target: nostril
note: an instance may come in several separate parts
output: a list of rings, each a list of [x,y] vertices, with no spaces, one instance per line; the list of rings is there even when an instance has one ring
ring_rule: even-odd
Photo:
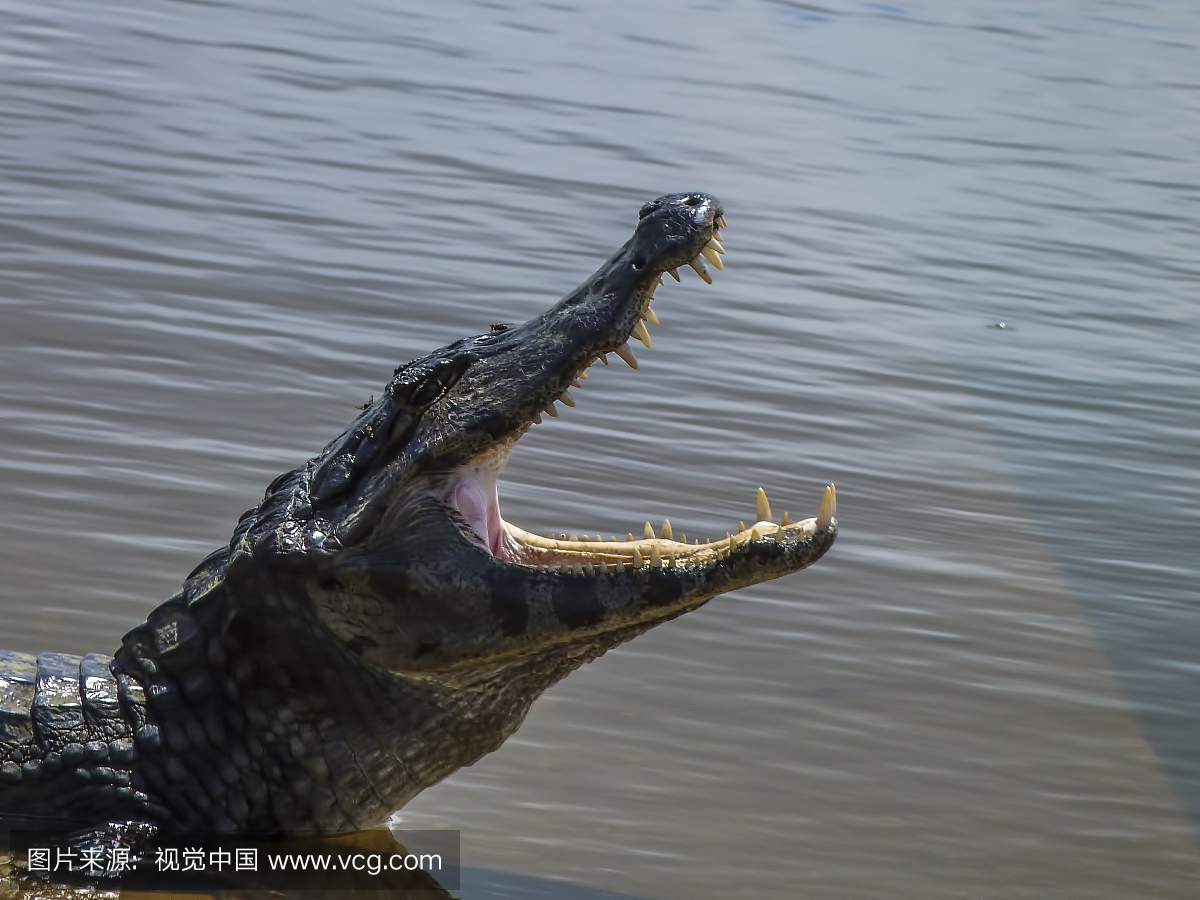
[[[634,270],[640,270],[646,266],[646,260],[644,256],[639,255],[634,258],[632,262],[632,266]]]

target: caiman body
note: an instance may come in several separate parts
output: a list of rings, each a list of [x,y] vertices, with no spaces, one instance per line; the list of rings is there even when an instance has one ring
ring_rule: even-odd
[[[383,395],[318,456],[273,482],[260,505],[243,515],[229,544],[202,561],[177,593],[128,634],[114,656],[0,653],[0,820],[69,828],[124,821],[145,822],[169,832],[337,833],[375,826],[425,788],[500,746],[544,690],[587,661],[658,624],[701,605],[719,593],[802,569],[823,555],[837,535],[831,488],[816,519],[776,524],[761,498],[756,525],[707,544],[676,542],[668,530],[625,541],[534,536],[501,519],[495,481],[514,443],[555,404],[598,358],[613,352],[635,365],[626,340],[643,336],[651,298],[663,275],[688,264],[708,280],[703,257],[719,264],[721,207],[703,193],[666,196],[644,206],[634,235],[593,277],[547,312],[526,323],[457,342],[397,369]]]

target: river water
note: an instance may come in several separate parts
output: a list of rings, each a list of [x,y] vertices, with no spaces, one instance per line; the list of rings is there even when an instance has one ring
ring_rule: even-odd
[[[422,795],[400,814],[404,827],[462,829],[467,897],[674,898],[1196,897],[1200,892],[1200,471],[1200,169],[1200,7],[1188,2],[668,2],[654,3],[179,2],[116,4],[14,0],[0,7],[0,646],[25,651],[105,652],[183,579],[276,475],[320,449],[402,362],[458,337],[535,315],[577,284],[629,235],[641,202],[672,190],[711,191],[727,207],[728,266],[708,288],[689,272],[657,294],[661,324],[639,370],[594,368],[576,408],[534,430],[514,453],[501,488],[506,517],[533,531],[626,532],[666,517],[691,536],[720,534],[751,514],[757,486],[794,517],[815,514],[824,483],[838,483],[841,538],[813,570],[717,600],[586,667],[540,699],[522,730],[498,752]]]

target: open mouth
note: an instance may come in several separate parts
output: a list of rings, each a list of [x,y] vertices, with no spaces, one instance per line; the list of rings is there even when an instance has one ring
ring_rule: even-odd
[[[515,444],[533,425],[543,423],[542,414],[558,418],[555,401],[574,408],[576,402],[567,389],[537,412],[518,431],[516,437],[491,448],[437,478],[437,492],[465,539],[489,552],[498,561],[564,575],[595,577],[617,577],[648,569],[698,573],[710,571],[741,551],[758,548],[772,556],[807,544],[816,534],[836,529],[836,493],[833,485],[826,486],[817,515],[791,523],[786,512],[776,522],[764,489],[757,490],[756,521],[747,526],[744,521],[718,538],[689,541],[685,533],[676,534],[668,520],[656,529],[647,521],[638,534],[627,533],[624,538],[579,532],[535,535],[502,518],[497,481]],[[679,266],[663,268],[650,282],[628,334],[650,349],[649,325],[660,324],[650,304],[666,275],[680,282]],[[711,236],[696,256],[685,263],[708,285],[713,281],[706,262],[721,271],[725,252],[720,229],[727,226],[722,214],[711,220]],[[609,351],[594,355],[572,375],[571,385],[578,387],[596,361],[608,365],[610,352],[636,370],[638,363],[627,341]]]
[[[253,546],[260,531],[298,573],[320,572],[304,586],[323,621],[354,651],[393,672],[483,671],[496,660],[552,656],[558,646],[596,655],[639,631],[701,605],[716,595],[801,570],[820,559],[836,540],[835,488],[827,486],[816,516],[791,522],[786,514],[776,520],[765,493],[759,490],[755,521],[709,539],[691,541],[667,522],[608,537],[574,528],[547,535],[533,534],[502,517],[497,482],[512,449],[531,427],[559,414],[555,404],[576,405],[569,389],[582,383],[590,367],[615,357],[636,369],[631,338],[650,346],[649,327],[659,320],[650,306],[657,289],[689,267],[707,284],[723,265],[723,208],[706,193],[666,194],[642,207],[634,234],[584,282],[547,311],[523,323],[464,338],[398,368],[383,395],[311,463],[278,479],[259,509],[245,521],[232,546]]]

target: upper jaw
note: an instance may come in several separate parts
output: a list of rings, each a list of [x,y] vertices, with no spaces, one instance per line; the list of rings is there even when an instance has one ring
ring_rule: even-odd
[[[710,281],[702,253],[719,261],[717,227],[723,219],[722,206],[712,197],[699,193],[667,195],[643,206],[634,234],[591,277],[544,314],[493,337],[494,346],[459,386],[459,392],[469,393],[472,383],[485,382],[492,394],[507,371],[520,380],[512,385],[515,419],[527,424],[548,408],[590,364],[609,353],[621,353],[623,358],[634,359],[622,350],[647,314],[647,307],[664,273],[692,263],[705,281]]]
[[[433,355],[464,355],[471,361],[451,391],[423,416],[410,444],[417,451],[405,457],[426,471],[458,467],[486,452],[517,439],[545,413],[556,416],[555,401],[574,405],[568,390],[594,361],[614,352],[636,369],[636,360],[628,345],[631,335],[649,343],[643,320],[652,315],[647,307],[663,275],[689,264],[709,282],[705,258],[720,264],[718,224],[723,221],[722,207],[714,198],[698,192],[664,196],[643,206],[635,233],[590,278],[546,312],[518,326],[496,326],[491,333],[460,341]]]
[[[499,558],[517,562],[530,553],[523,531],[502,521],[496,494],[496,479],[516,441],[546,414],[557,417],[556,402],[575,406],[569,387],[579,386],[589,366],[615,352],[634,369],[638,365],[628,342],[632,334],[650,346],[645,321],[658,321],[648,307],[664,274],[688,264],[710,284],[705,257],[722,267],[719,227],[724,225],[722,205],[708,194],[690,192],[663,196],[642,206],[634,234],[586,281],[547,312],[519,326],[494,326],[492,333],[471,340],[473,361],[440,408],[432,410],[421,424],[414,443],[437,449],[424,467],[429,473],[444,473],[439,486],[447,507],[457,513],[466,537]]]
[[[252,517],[244,517],[237,541],[250,547],[262,538],[285,557],[322,556],[367,540],[412,478],[453,469],[485,453],[509,447],[546,412],[554,416],[554,402],[573,403],[566,391],[591,363],[614,351],[636,368],[636,363],[627,343],[631,334],[643,335],[650,299],[663,274],[689,262],[708,280],[700,253],[715,259],[715,233],[723,212],[719,203],[705,194],[668,195],[643,206],[634,235],[588,280],[549,311],[519,326],[494,328],[491,333],[461,340],[398,368],[382,397],[368,404],[357,420],[305,467],[277,479]]]

